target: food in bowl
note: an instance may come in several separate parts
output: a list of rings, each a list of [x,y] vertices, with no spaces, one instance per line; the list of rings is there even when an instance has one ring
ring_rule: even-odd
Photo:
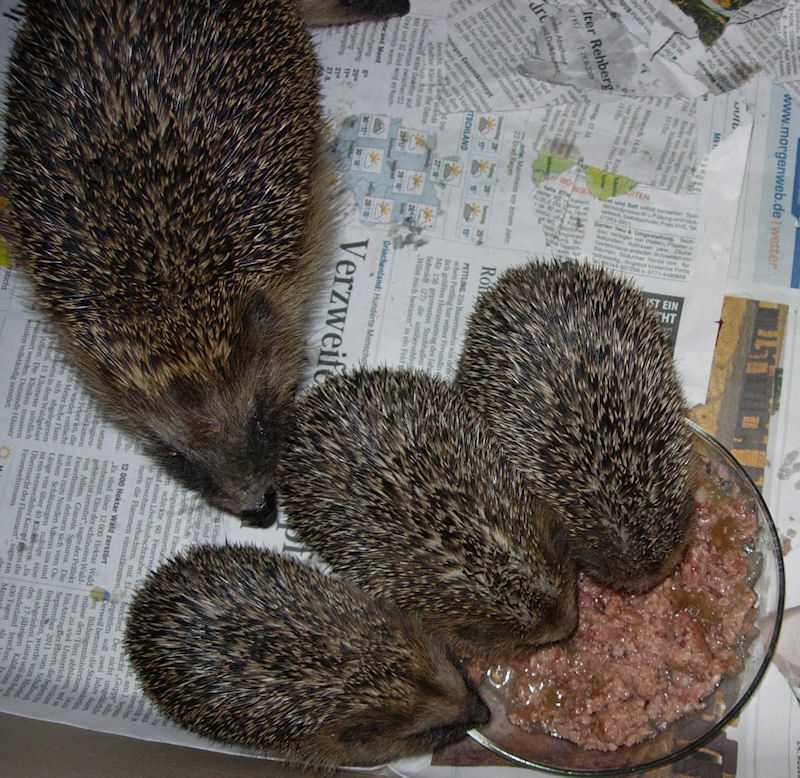
[[[607,589],[582,574],[579,586],[579,626],[571,638],[536,651],[527,661],[488,668],[487,678],[503,691],[508,720],[527,731],[548,733],[571,741],[586,749],[610,751],[646,740],[692,710],[704,708],[704,700],[724,678],[739,672],[754,634],[758,608],[752,585],[758,573],[755,549],[758,526],[755,513],[726,463],[712,456],[702,456],[701,476],[695,494],[696,531],[682,562],[665,581],[644,594],[626,594]]]

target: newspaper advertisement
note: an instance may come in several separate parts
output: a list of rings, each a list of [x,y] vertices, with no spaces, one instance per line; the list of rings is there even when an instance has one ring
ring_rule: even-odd
[[[774,352],[784,392],[771,420],[762,475],[764,492],[789,547],[796,532],[800,451],[792,364],[800,364],[797,286],[792,232],[798,135],[792,85],[799,77],[777,50],[735,83],[719,87],[706,72],[725,72],[725,55],[743,33],[759,41],[764,24],[789,36],[798,13],[793,2],[732,18],[711,48],[699,42],[696,24],[669,3],[627,2],[612,13],[611,4],[548,4],[513,0],[412,3],[412,13],[401,19],[313,31],[320,62],[328,139],[341,168],[342,218],[330,273],[309,330],[307,386],[355,365],[404,365],[452,378],[468,316],[478,296],[506,269],[536,257],[571,256],[586,259],[634,280],[663,317],[690,406],[706,404],[725,294],[782,304],[782,353]],[[32,301],[26,284],[7,250],[0,260],[0,711],[154,740],[226,750],[166,722],[140,692],[121,647],[127,604],[146,572],[193,543],[248,542],[307,557],[282,516],[270,530],[250,529],[178,486],[98,414]],[[728,736],[739,742],[738,776],[757,776],[756,764],[772,766],[774,775],[794,775],[793,743],[800,742],[800,717],[790,689],[779,672],[771,667],[757,696]],[[437,766],[427,757],[387,767],[391,775],[501,775],[500,768]],[[3,62],[21,16],[14,12],[2,18]],[[787,606],[800,603],[800,584],[787,561]],[[754,247],[771,247],[772,226],[779,227],[774,259]],[[765,728],[776,743],[767,756],[759,742]],[[780,727],[756,723],[755,710]]]
[[[756,122],[752,136],[746,178],[742,196],[742,208],[752,218],[739,220],[730,274],[730,288],[755,289],[763,296],[777,300],[796,301],[800,282],[800,243],[797,232],[800,214],[800,99],[781,86],[764,79],[757,79],[753,85],[753,99],[760,121]]]

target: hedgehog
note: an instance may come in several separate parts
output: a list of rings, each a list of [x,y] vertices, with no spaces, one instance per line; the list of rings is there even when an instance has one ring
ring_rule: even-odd
[[[469,729],[486,724],[490,713],[451,651],[426,631],[418,617],[374,598],[295,559],[248,545],[196,546],[166,561],[148,576],[135,594],[127,616],[124,648],[144,691],[162,713],[199,735],[228,744],[277,753],[286,760],[303,765],[375,765],[407,755],[425,753],[464,738]]]
[[[339,186],[323,143],[317,62],[307,29],[293,0],[233,0],[174,2],[167,0],[26,0],[24,23],[14,44],[8,69],[4,180],[7,191],[11,253],[30,281],[35,302],[53,325],[63,350],[103,412],[176,478],[221,509],[242,516],[248,523],[268,525],[274,520],[274,470],[306,358],[306,332],[312,299],[327,271],[334,237],[333,200]],[[408,2],[329,2],[302,2],[313,19],[342,21],[406,12]]]
[[[583,261],[535,261],[505,272],[479,299],[468,323],[453,385],[501,442],[503,451],[541,497],[561,508],[572,559],[599,581],[618,590],[644,591],[659,581],[679,562],[692,531],[692,497],[695,468],[686,404],[667,333],[654,309],[633,283]]]
[[[289,433],[277,473],[279,504],[293,533],[336,575],[351,581],[374,597],[392,600],[401,608],[417,611],[426,626],[463,658],[527,656],[535,646],[567,637],[576,625],[576,572],[560,533],[556,512],[536,497],[503,457],[498,445],[445,380],[412,370],[377,367],[340,372],[311,387],[298,401],[294,429]]]

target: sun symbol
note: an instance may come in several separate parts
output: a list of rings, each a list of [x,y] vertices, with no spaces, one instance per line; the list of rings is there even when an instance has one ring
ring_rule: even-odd
[[[9,446],[5,445],[0,445],[0,459],[8,459],[11,454],[11,450]]]
[[[376,151],[372,151],[369,156],[371,164],[376,164],[379,162],[380,158],[380,154]]]
[[[428,207],[425,207],[422,212],[423,219],[427,222],[431,222],[434,216],[434,212],[432,208]]]
[[[486,121],[487,127],[490,129],[494,129],[496,126],[496,121],[493,117],[488,117]]]
[[[489,165],[488,161],[484,160],[480,160],[478,164],[479,169],[483,173],[487,172]]]
[[[480,211],[480,205],[474,202],[471,206],[471,210],[472,214],[476,216],[479,215]]]
[[[457,164],[453,164],[452,167],[452,172],[454,176],[456,176],[460,175],[461,171],[461,167]]]
[[[416,145],[418,146],[422,146],[426,144],[426,137],[425,135],[421,133],[417,133],[415,136]]]
[[[415,173],[412,177],[413,188],[417,188],[421,186],[423,182],[423,178],[421,174]]]
[[[385,215],[389,213],[390,209],[390,205],[387,201],[382,201],[379,205],[379,210],[380,208],[381,215]]]

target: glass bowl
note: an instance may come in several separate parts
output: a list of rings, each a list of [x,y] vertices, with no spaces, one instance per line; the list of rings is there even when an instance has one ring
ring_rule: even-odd
[[[757,597],[756,635],[747,645],[743,669],[736,676],[726,677],[705,700],[705,707],[682,717],[651,739],[612,751],[587,750],[569,741],[543,733],[528,733],[508,721],[502,694],[484,674],[479,687],[481,695],[493,713],[488,726],[469,732],[472,738],[485,747],[517,764],[560,775],[599,776],[628,774],[654,768],[683,758],[718,735],[737,714],[755,691],[772,657],[779,633],[784,603],[784,573],[780,542],[769,512],[758,490],[744,470],[721,444],[693,423],[689,422],[694,432],[695,451],[706,460],[711,460],[740,491],[739,498],[756,516],[758,531],[755,548],[751,552],[751,569],[758,577],[751,586]]]

